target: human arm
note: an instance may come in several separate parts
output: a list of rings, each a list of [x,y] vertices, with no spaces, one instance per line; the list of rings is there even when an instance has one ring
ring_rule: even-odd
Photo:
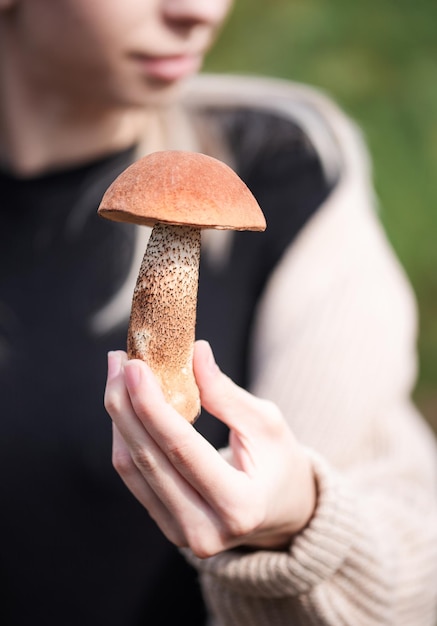
[[[318,486],[318,505],[310,525],[295,537],[287,553],[275,554],[264,551],[249,555],[231,551],[205,562],[197,562],[209,602],[220,624],[339,624],[408,624],[435,625],[436,599],[435,591],[437,532],[435,440],[410,400],[415,377],[416,308],[411,290],[381,230],[373,210],[363,202],[363,193],[335,197],[309,224],[272,277],[258,312],[252,357],[252,391],[277,403],[299,440],[314,452],[314,468]]]

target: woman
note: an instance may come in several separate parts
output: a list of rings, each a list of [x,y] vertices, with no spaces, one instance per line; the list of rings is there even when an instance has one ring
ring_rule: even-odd
[[[357,131],[329,100],[301,86],[227,77],[193,77],[230,9],[228,0],[57,0],[0,0],[0,140],[2,205],[0,303],[0,360],[2,493],[1,620],[3,624],[119,625],[191,623],[245,624],[432,624],[435,616],[436,456],[434,440],[408,398],[414,381],[415,309],[411,291],[375,219],[366,160]],[[196,344],[194,367],[205,413],[194,430],[166,406],[146,365],[125,359],[126,318],[145,233],[132,227],[97,219],[95,210],[110,181],[139,155],[164,147],[200,150],[228,160],[250,186],[266,214],[268,229],[264,235],[214,233],[205,240],[200,279],[197,335],[203,340]],[[110,466],[111,428],[102,404],[106,352],[110,351],[105,403],[114,423],[113,462],[134,498]]]

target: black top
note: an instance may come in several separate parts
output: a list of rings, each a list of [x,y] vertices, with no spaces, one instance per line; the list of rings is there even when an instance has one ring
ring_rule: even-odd
[[[116,474],[111,463],[111,423],[103,406],[107,350],[126,348],[126,326],[99,337],[90,332],[90,320],[120,287],[130,266],[134,227],[101,219],[95,212],[107,185],[132,161],[134,149],[80,167],[23,180],[0,172],[0,538],[0,624],[8,626],[121,626],[190,624],[196,626],[204,623],[205,613],[194,571],[165,539]],[[329,192],[316,154],[301,130],[289,121],[259,112],[243,110],[222,112],[210,110],[210,123],[220,123],[235,153],[238,171],[256,196],[265,213],[268,227],[265,233],[236,233],[229,263],[216,270],[202,258],[199,289],[197,336],[211,341],[218,363],[238,384],[248,384],[246,362],[253,310],[269,274],[284,250]],[[203,415],[195,425],[217,446],[225,445],[226,431],[218,421]]]

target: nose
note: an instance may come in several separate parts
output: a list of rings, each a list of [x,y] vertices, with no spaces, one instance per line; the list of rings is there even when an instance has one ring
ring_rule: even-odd
[[[221,24],[226,17],[233,0],[163,0],[163,13],[166,19],[176,25],[183,27],[189,27],[201,23],[207,24],[213,26]]]

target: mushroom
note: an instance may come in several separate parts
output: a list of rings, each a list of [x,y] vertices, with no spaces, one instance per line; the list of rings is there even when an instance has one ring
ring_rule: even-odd
[[[200,153],[169,150],[155,152],[136,161],[120,174],[105,192],[98,209],[99,215],[112,220],[150,226],[152,230],[134,289],[127,341],[128,359],[138,358],[148,363],[160,382],[166,400],[192,424],[200,414],[200,400],[192,366],[195,332],[201,237],[202,228],[264,231],[266,227],[265,218],[256,200],[245,184],[231,168],[221,161]]]

